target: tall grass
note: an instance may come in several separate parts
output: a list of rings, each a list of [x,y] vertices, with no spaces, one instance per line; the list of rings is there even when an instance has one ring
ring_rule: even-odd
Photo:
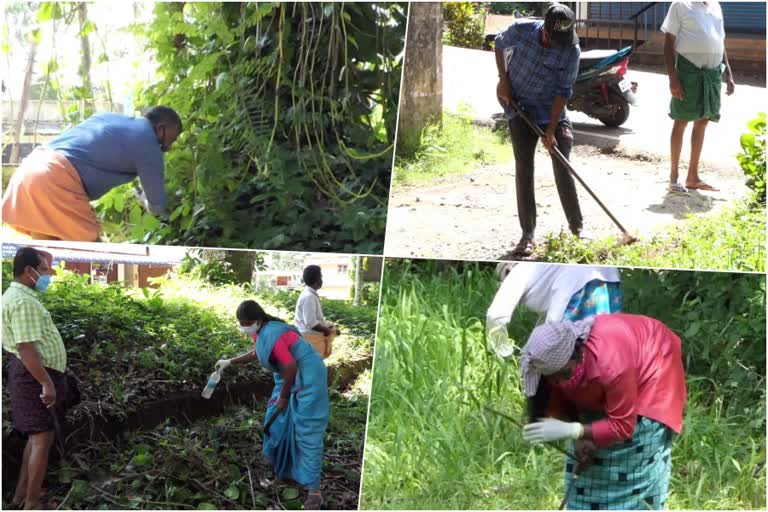
[[[563,456],[549,447],[532,447],[524,443],[517,426],[482,409],[485,404],[517,418],[523,418],[524,402],[516,360],[504,363],[486,353],[483,320],[497,287],[490,265],[423,262],[403,262],[386,267],[377,341],[361,504],[362,509],[526,509],[557,508],[563,495]],[[710,381],[707,372],[688,376],[690,397],[684,433],[673,447],[673,477],[669,506],[673,508],[765,508],[765,407],[749,407],[760,395],[764,405],[764,379],[741,401],[732,400],[738,391]],[[665,282],[674,280],[667,274],[636,270],[625,282],[625,295],[650,298],[634,292],[653,282],[660,289]],[[529,312],[516,312],[509,335],[522,344],[538,318]],[[765,374],[764,333],[762,357],[753,364],[727,353],[718,356],[738,360],[753,373]],[[765,322],[764,300],[748,313],[754,323]],[[759,294],[762,276],[742,276]],[[637,301],[628,299],[628,304],[639,314]],[[705,342],[718,345],[719,340],[712,337]],[[712,296],[713,301],[722,301],[722,296]]]

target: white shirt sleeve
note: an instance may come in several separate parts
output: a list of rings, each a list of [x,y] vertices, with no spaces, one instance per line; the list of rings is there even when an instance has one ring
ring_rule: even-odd
[[[513,351],[514,347],[508,336],[508,325],[515,310],[527,290],[530,275],[533,265],[527,264],[518,264],[510,272],[504,280],[487,312],[486,319],[486,331],[488,350],[504,358],[511,356]]]
[[[297,303],[295,314],[295,321],[300,331],[305,332],[311,331],[317,325],[323,322],[322,313],[320,306],[319,299],[313,294],[302,294]]]
[[[669,34],[676,37],[679,35],[681,26],[681,17],[680,10],[683,6],[678,2],[672,2],[672,3],[660,28],[662,32]]]

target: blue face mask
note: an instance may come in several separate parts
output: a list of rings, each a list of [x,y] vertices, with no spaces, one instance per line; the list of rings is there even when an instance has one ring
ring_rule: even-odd
[[[49,288],[51,280],[51,276],[47,274],[45,275],[40,275],[35,269],[35,273],[39,276],[35,283],[35,289],[40,292],[45,292]]]

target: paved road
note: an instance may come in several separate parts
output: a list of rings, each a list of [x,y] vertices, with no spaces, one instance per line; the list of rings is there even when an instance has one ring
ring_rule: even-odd
[[[669,97],[667,75],[657,73],[633,71],[631,61],[627,78],[637,82],[640,105],[632,109],[627,123],[619,128],[609,128],[581,113],[575,112],[570,115],[575,124],[576,143],[604,146],[619,145],[620,149],[628,153],[645,153],[664,158],[668,157],[670,121],[667,115]],[[456,112],[461,104],[469,105],[476,119],[490,119],[492,115],[501,111],[495,98],[497,75],[493,53],[489,52],[443,46],[443,103],[446,110]],[[739,139],[748,121],[753,118],[758,110],[765,109],[767,96],[765,87],[744,86],[737,85],[735,94],[729,98],[723,94],[722,120],[718,123],[711,123],[707,131],[705,148],[701,159],[715,167],[737,165],[733,156],[740,151]],[[683,160],[687,161],[689,150],[687,139],[683,151]]]

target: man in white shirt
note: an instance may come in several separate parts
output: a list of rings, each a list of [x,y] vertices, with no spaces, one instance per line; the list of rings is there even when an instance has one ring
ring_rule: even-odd
[[[338,334],[334,325],[326,321],[323,314],[317,290],[321,288],[323,283],[321,268],[316,265],[308,265],[303,272],[303,281],[306,287],[300,295],[295,308],[294,321],[297,328],[302,334],[303,338],[307,341],[325,358],[331,355],[333,338]]]
[[[735,86],[725,50],[725,36],[723,16],[718,2],[675,1],[671,6],[661,27],[665,34],[664,57],[671,91],[670,116],[674,120],[671,138],[671,171],[668,192],[685,192],[686,188],[713,191],[718,190],[700,179],[698,172],[699,160],[703,146],[705,131],[710,120],[717,122],[720,117],[720,99],[723,73],[727,84],[726,95],[733,94]],[[691,120],[694,124],[691,136],[691,153],[685,187],[678,183],[679,164],[685,130]]]
[[[564,265],[533,263],[502,263],[497,266],[496,276],[503,281],[487,313],[486,326],[488,349],[503,358],[510,357],[514,350],[514,343],[508,338],[508,325],[517,306],[521,303],[528,308],[541,314],[546,314],[546,322],[573,321],[597,314],[621,312],[622,306],[619,271],[613,267],[599,267],[583,265]]]

